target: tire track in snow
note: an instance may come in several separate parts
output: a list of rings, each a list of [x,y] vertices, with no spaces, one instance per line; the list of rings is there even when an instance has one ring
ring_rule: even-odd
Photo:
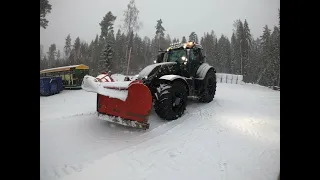
[[[89,160],[82,163],[76,164],[65,164],[52,166],[48,168],[47,168],[40,173],[40,177],[41,179],[50,180],[54,180],[62,178],[76,172],[80,172],[85,168],[90,165],[94,163],[94,161],[90,160]]]
[[[205,162],[209,160],[200,160],[193,162],[185,162],[181,159],[184,155],[184,153],[191,153],[187,150],[190,145],[199,140],[197,139],[203,137],[204,133],[209,130],[217,133],[222,132],[225,128],[220,128],[217,123],[208,124],[214,126],[208,127],[206,122],[213,117],[219,109],[217,108],[213,111],[211,107],[202,109],[197,107],[197,112],[193,113],[186,113],[187,119],[184,120],[184,122],[179,124],[178,127],[174,133],[174,138],[176,138],[171,141],[181,141],[178,146],[168,144],[168,145],[159,144],[153,141],[152,145],[149,145],[146,147],[143,145],[136,149],[130,152],[130,159],[125,161],[129,166],[133,167],[137,167],[137,165],[144,167],[144,172],[149,171],[154,165],[153,161],[149,162],[145,162],[145,164],[139,160],[140,154],[139,152],[136,156],[136,151],[140,152],[142,148],[145,153],[148,157],[159,156],[169,157],[166,162],[166,168],[164,170],[168,169],[168,171],[179,171],[183,169],[183,163],[191,163],[196,164],[200,166],[201,162]],[[205,147],[196,147],[194,153],[197,154],[196,156],[205,152]],[[173,134],[168,132],[160,136],[168,136],[169,137]],[[213,140],[217,141],[218,145],[220,142],[220,138],[215,137]],[[223,170],[227,172],[227,167],[220,167],[225,169]],[[164,168],[160,164],[157,163],[157,166],[161,166],[160,168]],[[224,179],[227,179],[227,175],[224,175]],[[205,109],[210,109],[210,111],[206,111]],[[211,157],[214,162],[215,158]],[[198,114],[201,117],[197,117]],[[139,164],[135,164],[136,161]],[[225,165],[222,161],[222,165]],[[216,131],[217,127],[219,129]],[[164,137],[165,139],[168,137]]]
[[[215,138],[217,148],[218,146],[219,151],[223,152],[223,150],[221,148],[222,139],[221,138],[221,133],[225,132],[228,129],[225,127],[220,123],[221,119],[216,119],[214,122],[214,127],[211,128],[211,130],[214,130],[214,128],[217,135]],[[227,180],[228,178],[228,165],[226,161],[221,159],[221,155],[219,158],[220,159],[217,163],[220,170],[220,174],[221,180]],[[215,101],[215,104],[217,104],[218,108],[215,109],[215,111],[219,111],[218,110],[223,112],[223,106],[218,102],[220,101]],[[209,120],[210,119],[208,118],[213,116],[211,115],[207,116],[201,118],[205,118],[205,120]],[[200,109],[199,107],[200,111],[205,111],[209,109],[209,108],[204,109]]]
[[[111,153],[105,154],[103,156],[109,155],[124,150],[128,148],[133,148],[147,141],[159,137],[157,136],[165,135],[169,132],[172,132],[173,128],[183,129],[179,126],[188,127],[178,135],[182,136],[186,136],[191,135],[193,131],[198,130],[211,131],[215,131],[217,135],[214,139],[217,146],[219,148],[224,145],[221,142],[221,134],[231,128],[224,125],[225,123],[220,122],[226,120],[222,118],[214,119],[214,118],[217,111],[223,112],[225,104],[221,103],[216,98],[212,103],[206,104],[198,103],[187,106],[186,114],[179,119],[175,121],[168,122],[164,121],[161,123],[157,122],[159,125],[152,126],[152,121],[158,121],[158,119],[153,116],[149,117],[153,120],[150,121],[151,125],[151,129],[142,133],[134,130],[130,129],[123,128],[118,126],[114,126],[115,129],[121,131],[126,131],[135,137],[128,140],[128,145],[115,151]],[[51,168],[56,169],[58,175],[56,178],[62,177],[77,171],[72,168],[68,167],[76,165],[61,165]],[[177,156],[172,152],[178,150],[183,147],[179,147],[174,149],[156,149],[148,156],[152,156],[152,154],[160,153],[164,153],[173,158]],[[221,172],[221,179],[228,179],[227,175],[228,167],[226,162],[221,160],[218,164],[220,168]],[[251,154],[252,158],[254,155],[259,156],[258,153],[261,153],[260,157],[264,157],[268,155],[273,158],[273,153],[262,153],[262,150],[254,149]],[[252,126],[257,126],[267,124],[262,121],[254,120],[249,120],[248,124],[252,123]],[[254,136],[255,132],[251,133],[245,126],[241,125],[238,128],[243,131],[248,135]],[[108,137],[112,136],[115,140],[119,140],[119,133],[109,134]],[[106,139],[101,139],[97,136],[94,140],[99,143],[104,143]],[[135,161],[135,150],[133,150],[129,158]],[[182,146],[188,144],[191,139],[182,142]],[[155,164],[152,163],[148,164],[148,168],[152,168]],[[76,114],[78,115],[69,116],[67,117],[72,117],[81,116],[81,114]],[[192,136],[193,140],[195,140],[199,137],[195,136]],[[101,149],[97,149],[97,151],[104,151],[103,146]],[[86,161],[80,164],[91,164]],[[92,127],[100,125],[97,124],[91,124]],[[138,158],[136,163],[142,163]],[[95,159],[101,158],[101,156],[97,156]],[[187,124],[191,124],[192,122],[192,126],[188,126]],[[132,163],[132,168],[136,167]],[[78,170],[82,171],[82,168],[78,168]],[[210,121],[210,123],[206,123],[204,122]],[[84,124],[79,126],[85,126]],[[126,132],[122,132],[123,135]],[[186,117],[189,115],[190,117]],[[199,115],[199,117],[195,116]]]
[[[130,132],[131,129],[133,133],[136,136],[132,136],[132,138],[128,140],[128,145],[113,152],[105,154],[102,156],[106,156],[128,148],[131,148],[152,139],[164,134],[174,128],[180,125],[185,121],[186,121],[190,120],[190,116],[189,118],[184,115],[181,118],[174,121],[170,121],[168,122],[164,121],[164,123],[148,131],[139,131],[144,133],[140,134],[137,129],[129,128],[122,126],[115,125],[115,129],[119,128],[121,129],[125,129]],[[74,165],[68,165],[64,164],[55,166],[50,168],[45,168],[46,172],[50,171],[52,173],[42,173],[42,178],[46,179],[50,177],[50,180],[59,179],[67,175],[69,175],[75,172],[78,172],[82,170],[82,168],[75,168],[78,166],[82,166],[84,167],[89,164],[92,164],[87,161]],[[98,152],[104,151],[104,147],[102,147],[90,152],[90,153],[97,154],[102,154]],[[102,139],[98,137],[97,137],[95,141],[96,142],[105,142],[106,139]],[[95,159],[94,157],[93,160],[97,160],[101,158],[102,157],[98,155]],[[80,116],[84,116],[80,114],[77,115],[71,116],[70,117]],[[98,120],[102,123],[110,124],[110,123]],[[80,124],[81,128],[83,126],[87,127],[87,125]],[[116,135],[118,135],[119,134],[115,134],[114,138],[116,139]],[[110,139],[110,133],[108,137],[107,139]],[[93,114],[85,114],[89,116]],[[89,134],[91,133],[89,132],[85,132]]]
[[[212,108],[212,103],[210,107],[203,109],[196,108],[198,112],[196,113],[192,113],[186,112],[183,118],[172,121],[168,123],[176,123],[175,125],[158,135],[154,137],[147,140],[148,141],[158,137],[159,136],[166,136],[166,133],[171,132],[172,128],[177,128],[180,126],[191,128],[187,130],[188,129],[183,128],[185,133],[180,134],[179,137],[183,137],[186,138],[183,142],[178,148],[170,149],[166,149],[161,148],[153,150],[154,146],[149,146],[144,149],[144,151],[148,152],[149,150],[148,156],[152,156],[159,153],[163,153],[166,156],[173,158],[172,161],[174,161],[174,158],[180,154],[179,148],[184,149],[184,146],[190,142],[190,141],[194,141],[197,137],[198,136],[192,136],[193,131],[198,130],[200,126],[201,127],[203,126],[204,118],[203,114],[203,110]],[[143,164],[138,158],[135,158],[135,152],[139,149],[134,149],[136,150],[130,151],[129,155],[131,160],[136,162],[140,165],[144,165]],[[195,115],[199,115],[198,114],[200,115],[200,120],[196,119],[195,120]],[[212,110],[210,114],[215,114],[216,110]],[[152,167],[152,162],[146,169],[146,170]],[[129,162],[128,163],[131,167],[135,167],[134,165]],[[189,126],[188,123],[192,123],[192,126]],[[142,143],[142,142],[136,145],[137,146]],[[160,126],[156,128],[161,128]]]
[[[226,162],[225,161],[220,159],[219,163],[218,163],[220,170],[221,180],[227,180],[228,178],[228,173],[227,166],[228,166]]]
[[[213,122],[214,127],[209,128],[207,127],[201,129],[215,131],[217,135],[214,139],[215,139],[215,141],[216,145],[223,155],[224,151],[222,148],[222,138],[221,133],[228,131],[229,127],[225,126],[225,124],[220,122],[226,120],[223,118],[218,118],[220,119],[215,119]],[[229,179],[228,174],[228,165],[227,161],[222,159],[220,155],[220,159],[217,163],[218,166],[220,171],[220,178],[221,180],[225,180]],[[201,119],[206,120],[213,118],[215,113],[207,112],[211,107],[209,108],[203,108],[205,109],[198,108],[198,113],[199,115]],[[261,140],[261,136],[260,136],[259,132],[253,130],[248,128],[245,126],[240,124],[238,127],[241,130],[247,134],[245,135],[250,135],[255,137]],[[249,122],[252,126],[260,125],[264,125],[268,123],[262,120],[256,120],[251,118]],[[224,110],[224,106],[219,103],[219,101],[214,102],[217,106],[216,108],[215,106],[215,111],[223,112]],[[250,154],[251,154],[251,157],[257,157],[253,154],[256,154],[260,152],[259,150],[255,149],[253,149]],[[269,153],[269,151],[265,150],[263,152]],[[206,126],[211,125],[209,124],[204,125]],[[263,154],[259,156],[266,156]],[[197,113],[193,113],[193,114],[197,114]]]

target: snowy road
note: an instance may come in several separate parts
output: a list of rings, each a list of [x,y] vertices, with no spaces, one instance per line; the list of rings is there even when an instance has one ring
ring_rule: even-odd
[[[82,90],[74,91],[64,91],[60,94],[48,97],[40,97],[40,175],[42,180],[55,180],[59,179],[76,180],[126,179],[130,180],[155,179],[162,179],[241,180],[275,180],[280,168],[280,92],[263,87],[252,85],[218,84],[216,97],[212,103],[205,104],[189,101],[186,113],[183,117],[175,121],[167,122],[159,119],[154,112],[150,118],[150,129],[146,131],[125,127],[98,120],[95,114],[96,100],[96,95]]]

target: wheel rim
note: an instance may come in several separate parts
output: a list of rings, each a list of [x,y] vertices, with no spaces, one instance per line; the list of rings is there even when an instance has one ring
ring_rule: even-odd
[[[184,102],[183,98],[183,94],[181,93],[175,93],[172,99],[172,109],[174,112],[178,112],[180,111],[181,113],[181,109],[182,109],[185,102]]]

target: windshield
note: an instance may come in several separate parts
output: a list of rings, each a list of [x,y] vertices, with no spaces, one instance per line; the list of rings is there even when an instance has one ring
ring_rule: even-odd
[[[182,56],[183,57],[186,57],[186,51],[183,49],[174,49],[176,50],[172,50],[167,53],[167,62],[172,62],[181,61]]]

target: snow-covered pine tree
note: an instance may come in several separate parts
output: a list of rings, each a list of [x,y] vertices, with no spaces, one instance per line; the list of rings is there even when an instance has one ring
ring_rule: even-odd
[[[137,35],[139,34],[135,34],[135,35],[133,39],[133,43],[134,45],[131,51],[132,53],[131,52],[130,68],[130,72],[136,73],[140,70],[141,66],[144,62],[143,53],[143,48],[144,48],[142,43],[142,39]]]
[[[121,31],[119,28],[116,34],[115,41],[114,52],[114,59],[116,64],[117,62],[117,66],[113,66],[115,67],[113,68],[115,72],[122,72],[122,68],[124,63],[124,56],[126,56],[122,54],[126,53],[122,51],[124,50],[123,46],[125,42],[125,41],[122,36]]]
[[[89,67],[93,67],[93,60],[92,62],[93,58],[94,45],[94,41],[92,40],[89,45],[88,48],[88,65]]]
[[[42,67],[41,65],[42,68],[40,69],[45,69],[49,68],[48,65],[48,59],[46,55],[44,55],[42,61]]]
[[[181,43],[186,43],[187,41],[185,36],[183,36],[182,39]]]
[[[278,46],[279,50],[278,58],[279,60],[279,71],[278,82],[277,86],[281,87],[280,86],[280,8],[279,11],[279,29],[278,40],[278,44],[279,48]]]
[[[90,74],[93,75],[97,75],[98,71],[99,57],[99,36],[97,33],[95,40],[93,41],[91,55],[91,59]]]
[[[173,38],[172,43],[177,43],[177,39],[175,38]]]
[[[145,36],[143,40],[144,48],[145,46],[144,51],[144,67],[150,64],[152,60],[152,54],[151,41],[149,37]]]
[[[248,73],[247,81],[251,83],[256,83],[257,78],[257,74],[259,74],[260,67],[261,61],[261,56],[262,58],[261,51],[261,41],[258,37],[256,40],[252,40],[251,46],[251,50],[249,56],[250,54],[250,67]]]
[[[238,66],[239,68],[238,63],[238,58],[237,54],[238,55],[237,51],[236,38],[235,34],[233,32],[231,39],[231,73],[234,74],[238,74],[239,70],[237,69],[239,69]]]
[[[220,56],[221,58],[219,62],[220,62],[221,72],[226,73],[230,73],[231,71],[231,47],[229,39],[226,36],[222,35],[220,39],[221,39],[220,44]]]
[[[252,63],[250,59],[250,55],[252,43],[252,37],[249,26],[247,21],[245,19],[243,27],[243,48],[242,46],[243,52],[243,81],[245,82],[249,82],[248,76],[249,78],[249,74],[252,70],[250,69],[253,68],[249,65]]]
[[[112,70],[113,68],[112,66],[113,62],[112,62],[114,55],[115,39],[113,31],[113,29],[111,28],[107,35],[105,44],[106,44],[103,50],[101,51],[99,63],[99,69],[98,67],[99,73],[105,72],[108,72]]]
[[[165,40],[165,42],[163,46],[165,48],[170,47],[168,46],[172,43],[171,38],[169,34],[167,34]]]
[[[158,19],[160,20],[157,20],[157,25],[155,26],[156,30],[155,35],[155,39],[158,45],[158,51],[160,48],[164,48],[163,45],[164,44],[166,43],[162,41],[165,41],[164,35],[165,29],[162,25],[163,21],[162,23],[162,19]]]
[[[189,36],[189,41],[192,41],[196,43],[199,43],[197,34],[194,32],[192,32]]]
[[[204,49],[204,54],[206,55],[206,59],[209,64],[213,65],[214,63],[214,56],[216,52],[215,51],[215,47],[214,42],[215,36],[213,31],[212,30],[211,34],[207,33],[204,33],[203,39],[201,43]]]
[[[122,74],[126,72],[127,64],[127,54],[128,52],[126,44],[127,45],[128,45],[127,38],[127,36],[123,33],[122,32],[120,43],[121,41],[122,49],[121,62],[120,66],[121,68],[121,72]]]
[[[48,0],[40,0],[40,27],[44,28],[45,30],[48,25],[48,23],[49,21],[45,18],[47,14],[49,14],[51,11],[52,7]]]
[[[277,86],[278,84],[278,83],[280,75],[280,37],[280,31],[278,27],[276,26],[275,26],[270,38],[271,42],[271,58],[272,62],[271,67],[271,78],[272,84],[270,85]]]
[[[65,58],[68,59],[69,58],[72,47],[71,42],[71,37],[69,33],[65,40],[65,44],[64,48]]]
[[[115,19],[116,21],[116,16],[113,15],[111,11],[109,11],[103,18],[103,20],[99,23],[101,30],[101,36],[105,39],[107,39],[108,34],[112,29],[113,31],[113,26]]]
[[[57,54],[56,44],[51,44],[50,48],[49,46],[49,51],[47,52],[48,56],[48,68],[52,68],[55,67],[56,54]]]
[[[113,50],[110,44],[107,44],[104,49],[101,53],[99,64],[99,73],[106,72],[112,71],[111,70],[112,60],[113,54]]]
[[[61,56],[60,50],[58,50],[56,56],[55,67],[57,67],[61,66],[61,58],[60,60]]]
[[[79,64],[80,62],[80,48],[81,44],[80,39],[78,36],[75,41],[73,47],[74,51],[74,55],[73,59],[74,58],[73,62],[76,64]]]
[[[240,56],[239,56],[240,74],[243,75],[244,73],[244,62],[245,60],[244,55],[245,47],[245,43],[244,30],[243,23],[240,19],[236,21],[234,25],[236,28],[235,33],[237,41],[238,49],[239,47],[238,51]]]
[[[81,42],[80,49],[80,59],[79,57],[80,61],[78,61],[82,64],[84,64],[88,65],[89,63],[89,54],[88,49],[89,51],[89,45],[85,42]]]
[[[271,31],[268,27],[267,24],[264,28],[263,35],[261,36],[262,54],[262,59],[258,77],[256,83],[259,84],[266,86],[268,86],[272,83],[269,72],[268,71],[270,67],[272,62],[271,57],[271,44],[270,37]]]

